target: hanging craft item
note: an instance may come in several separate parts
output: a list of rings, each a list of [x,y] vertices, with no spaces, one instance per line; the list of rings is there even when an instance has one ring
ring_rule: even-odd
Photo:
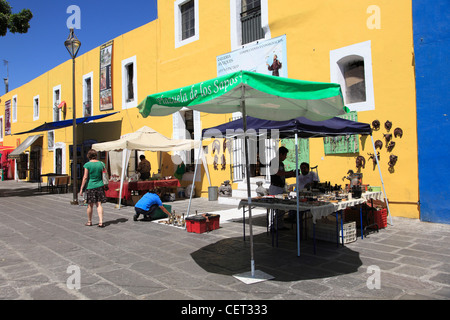
[[[399,137],[402,138],[403,134],[403,130],[401,128],[397,127],[394,131],[394,135],[395,137]]]
[[[375,149],[379,149],[381,150],[383,146],[383,142],[381,140],[377,140],[376,142],[375,140],[374,146],[375,144]]]
[[[217,153],[214,157],[214,161],[213,164],[214,170],[218,170],[218,156]]]
[[[383,134],[386,141],[386,145],[392,138],[392,134],[388,133],[390,134]]]
[[[392,127],[392,122],[388,120],[385,122],[385,127],[387,131],[391,131],[390,130]]]
[[[223,153],[221,159],[221,170],[225,170],[226,168],[226,160],[225,153]]]
[[[390,152],[391,152],[394,147],[395,147],[395,143],[394,141],[390,141],[388,145],[387,146],[387,151]]]
[[[368,153],[369,157],[368,160],[372,159],[374,167],[375,165],[376,167],[377,162],[377,158],[379,162],[380,160],[380,152],[377,152],[377,153],[376,157],[374,154]]]
[[[362,166],[362,168],[365,168],[365,161],[366,161],[364,157],[362,156],[358,156],[356,159],[356,166],[359,170]]]
[[[227,138],[225,140],[224,138],[223,145],[223,152],[224,154],[226,150],[228,147],[229,152],[231,152],[231,140]]]
[[[379,130],[380,126],[380,122],[379,120],[375,120],[372,122],[373,130]]]
[[[390,168],[393,168],[397,162],[398,158],[398,156],[394,155],[390,155],[388,164]]]
[[[217,154],[221,153],[220,152],[220,141],[217,139],[215,139],[212,144],[212,154],[215,154],[217,150]]]

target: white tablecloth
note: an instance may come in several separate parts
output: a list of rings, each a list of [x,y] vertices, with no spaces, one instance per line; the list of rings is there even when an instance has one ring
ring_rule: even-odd
[[[378,200],[382,200],[384,199],[383,194],[382,192],[364,192],[361,196],[361,198],[342,201],[337,203],[333,203],[334,207],[335,207],[335,211],[343,210],[349,207],[355,206],[364,203],[369,200],[372,199]]]
[[[301,202],[299,204],[299,211],[310,211],[312,217],[313,223],[316,223],[317,219],[327,216],[335,212],[360,204],[364,203],[368,200],[373,199],[380,200],[384,199],[382,192],[366,192],[362,194],[361,198],[348,200],[335,203],[329,202],[318,203],[312,204]],[[255,201],[252,201],[251,204],[252,206],[261,207],[269,209],[292,210],[297,210],[297,204],[269,203]],[[244,206],[248,206],[248,202],[247,198],[240,201],[238,208],[240,208]]]

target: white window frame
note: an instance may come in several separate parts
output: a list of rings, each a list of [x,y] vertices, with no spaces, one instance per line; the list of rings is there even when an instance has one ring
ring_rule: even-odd
[[[48,151],[54,151],[55,145],[55,132],[54,130],[51,130],[47,131],[47,139]],[[50,138],[50,136],[53,136],[53,141]],[[51,141],[54,142],[51,145]]]
[[[231,51],[233,51],[246,46],[252,44],[257,41],[249,43],[242,45],[242,29],[240,17],[241,9],[241,0],[230,0],[230,31]],[[264,39],[272,39],[271,38],[271,33],[269,25],[268,12],[268,0],[261,0],[261,26],[264,31]],[[263,40],[262,38],[256,41]]]
[[[4,134],[4,126],[3,115],[0,115],[0,142],[3,142]]]
[[[62,149],[62,155],[61,153],[62,163],[62,171],[61,169],[62,174],[66,174],[67,172],[66,163],[65,158],[66,160],[66,144],[63,142],[55,142],[55,144],[53,150],[54,151],[55,151],[53,155],[53,172],[56,172],[56,158],[57,154],[56,149]]]
[[[126,109],[133,108],[137,107],[138,94],[137,87],[137,60],[135,55],[133,57],[123,60],[122,61],[122,109]],[[128,77],[127,66],[131,63],[133,63],[133,83],[134,99],[127,102],[128,90]]]
[[[33,111],[33,121],[39,120],[40,108],[40,97],[41,96],[37,95],[33,97],[33,103],[32,101]],[[37,113],[36,115],[36,110],[35,106],[36,100],[38,101],[37,109]]]
[[[174,7],[175,39],[175,49],[185,45],[193,42],[199,40],[199,9],[198,0],[194,0],[194,4],[195,26],[195,31],[194,36],[190,37],[186,39],[182,40],[182,23],[181,10],[181,6],[191,0],[176,0],[174,3]]]
[[[91,88],[91,116],[95,115],[94,114],[94,107],[93,109],[94,103],[94,94],[93,81],[94,77],[93,76],[93,72],[90,72],[90,73],[83,75],[83,100],[83,109],[82,107],[83,113],[82,113],[84,117],[85,113],[85,103],[87,100],[87,90],[86,79],[91,79],[90,90]]]
[[[52,117],[53,121],[56,121],[55,116],[55,108],[57,109],[59,116],[59,121],[63,120],[62,119],[62,114],[61,109],[58,109],[58,105],[56,105],[55,94],[56,91],[59,90],[59,103],[61,103],[62,99],[61,89],[61,85],[60,85],[53,87],[52,101]]]
[[[367,111],[376,109],[375,107],[372,64],[371,45],[371,40],[355,44],[330,51],[330,81],[341,85],[345,105],[352,111]],[[338,62],[347,57],[356,55],[364,58],[364,71],[366,95],[366,101],[346,104],[346,91],[345,79]]]
[[[12,122],[15,123],[17,122],[17,95],[14,95],[12,98]]]
[[[186,129],[185,116],[185,112],[190,110],[187,108],[183,108],[177,112],[172,114],[173,130],[172,139],[191,139],[191,137],[188,137],[189,133]],[[193,110],[194,130],[194,140],[201,140],[201,136],[202,124],[199,111]],[[198,152],[198,148],[193,150],[187,151],[174,151],[172,155],[179,155],[182,160],[185,164],[190,164],[190,152],[194,152],[194,166]],[[182,181],[192,181],[194,176],[194,172],[188,172],[183,175]],[[201,174],[199,169],[201,165],[199,162],[197,169],[197,174],[194,181],[201,181]],[[189,161],[186,160],[189,159]]]

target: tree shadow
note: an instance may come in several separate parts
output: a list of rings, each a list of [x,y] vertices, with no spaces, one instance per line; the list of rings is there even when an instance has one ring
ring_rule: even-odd
[[[275,281],[294,281],[324,278],[345,274],[356,273],[362,263],[358,253],[346,247],[338,246],[334,243],[316,240],[316,255],[314,251],[312,239],[301,240],[300,251],[300,256],[297,256],[297,245],[295,227],[291,230],[279,232],[278,246],[272,246],[272,237],[270,233],[261,233],[253,236],[255,268],[273,276]],[[198,265],[208,272],[226,275],[233,275],[250,271],[250,242],[247,236],[244,242],[243,237],[235,237],[222,240],[204,247],[192,253],[191,256]],[[256,220],[256,224],[262,225],[261,221]]]

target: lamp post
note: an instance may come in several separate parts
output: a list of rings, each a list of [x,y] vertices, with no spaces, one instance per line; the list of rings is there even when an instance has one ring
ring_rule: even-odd
[[[77,142],[76,119],[76,115],[75,92],[75,58],[79,50],[81,43],[77,38],[74,33],[73,28],[70,28],[70,33],[67,39],[64,44],[70,55],[72,59],[73,63],[72,79],[73,83],[73,106],[72,104],[73,112],[73,158],[72,175],[73,181],[72,185],[73,189],[73,200],[70,204],[76,205],[78,204],[77,189]]]

